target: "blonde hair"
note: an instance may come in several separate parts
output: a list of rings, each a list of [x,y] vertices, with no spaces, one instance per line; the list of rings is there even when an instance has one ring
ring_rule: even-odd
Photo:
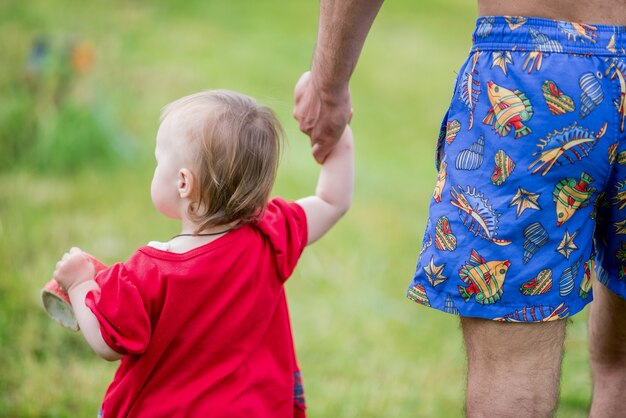
[[[161,122],[173,114],[182,123],[186,138],[192,147],[195,169],[199,178],[198,192],[189,208],[189,216],[198,226],[197,232],[207,228],[229,224],[233,222],[248,223],[256,219],[267,203],[276,175],[284,132],[274,112],[267,107],[259,105],[253,98],[227,90],[209,90],[186,96],[171,103],[164,108],[161,115]]]

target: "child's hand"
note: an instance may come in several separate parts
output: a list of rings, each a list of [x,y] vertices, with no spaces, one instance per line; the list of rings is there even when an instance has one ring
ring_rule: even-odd
[[[58,282],[61,287],[68,291],[75,286],[86,281],[93,280],[95,275],[95,270],[93,265],[88,258],[79,248],[72,247],[69,252],[65,253],[61,260],[56,264],[56,268],[53,274],[53,278]]]
[[[352,117],[351,99],[347,81],[340,86],[324,93],[319,87],[319,83],[314,79],[316,75],[306,71],[298,81],[294,89],[295,103],[293,115],[298,122],[300,130],[308,135],[311,140],[313,155],[317,162],[322,164],[339,141],[342,133]]]

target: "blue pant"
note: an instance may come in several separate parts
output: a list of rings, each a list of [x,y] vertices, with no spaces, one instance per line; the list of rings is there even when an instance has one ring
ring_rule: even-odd
[[[626,81],[626,27],[590,25],[523,17],[480,17],[473,35],[473,45],[468,58],[459,72],[451,104],[442,124],[436,153],[437,181],[430,207],[427,225],[414,279],[408,290],[408,297],[416,302],[458,315],[506,321],[538,322],[559,319],[577,313],[592,299],[591,284],[594,270],[599,281],[617,294],[626,297]]]

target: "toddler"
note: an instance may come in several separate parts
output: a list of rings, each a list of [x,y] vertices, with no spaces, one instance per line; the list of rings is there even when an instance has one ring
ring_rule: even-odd
[[[304,396],[292,339],[284,286],[304,249],[328,231],[350,206],[353,187],[353,145],[350,127],[322,165],[315,195],[292,202],[269,197],[277,170],[283,131],[273,112],[246,96],[230,91],[219,90],[196,93],[173,102],[164,108],[156,140],[156,165],[151,188],[152,203],[163,215],[181,220],[181,233],[164,243],[152,242],[140,248],[126,261],[96,272],[86,253],[74,247],[57,263],[53,277],[68,293],[84,338],[98,355],[110,361],[121,359],[120,365],[106,393],[100,413],[102,417],[199,417],[258,418],[305,417]]]

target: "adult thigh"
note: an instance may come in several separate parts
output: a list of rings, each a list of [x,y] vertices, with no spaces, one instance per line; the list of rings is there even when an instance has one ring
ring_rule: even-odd
[[[593,362],[612,365],[621,364],[626,363],[626,301],[609,290],[600,283],[595,282],[593,288],[594,300],[590,308],[589,335],[590,354]]]
[[[461,322],[467,354],[468,365],[466,410],[468,417],[531,417],[535,418],[552,417],[556,408],[559,389],[559,381],[566,324],[565,320],[540,323],[506,323],[476,318],[462,317]]]

